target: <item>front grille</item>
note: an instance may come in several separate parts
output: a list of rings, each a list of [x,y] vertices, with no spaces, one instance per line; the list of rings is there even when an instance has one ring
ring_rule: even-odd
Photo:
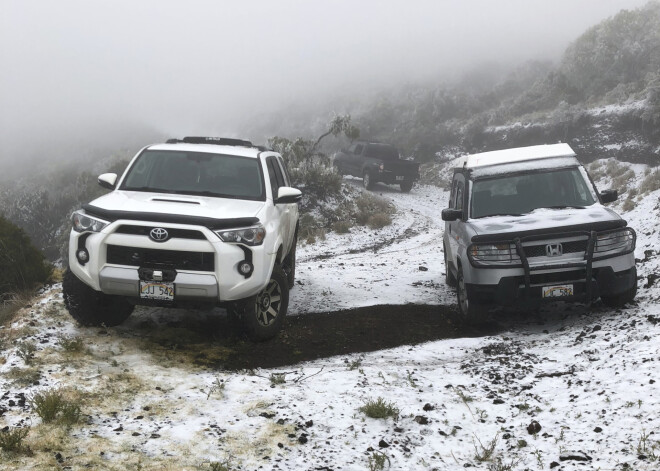
[[[562,246],[564,254],[571,253],[582,253],[586,252],[588,240],[579,240],[577,241],[563,242],[559,242]],[[542,244],[540,245],[524,246],[523,249],[525,253],[526,257],[530,258],[537,257],[542,257],[546,256],[546,244]]]
[[[214,265],[214,252],[197,252],[151,249],[111,245],[107,245],[107,263],[140,267],[163,267],[176,269],[213,272],[215,270]]]
[[[585,268],[580,270],[576,270],[539,274],[534,274],[530,275],[530,284],[536,285],[537,284],[549,284],[580,280],[586,280],[586,272]],[[524,278],[521,278],[521,284],[524,284]]]
[[[167,230],[170,239],[178,238],[183,239],[206,240],[206,238],[202,232],[195,230],[172,228],[163,227]],[[116,233],[138,235],[149,237],[151,230],[158,226],[121,225],[117,228]]]

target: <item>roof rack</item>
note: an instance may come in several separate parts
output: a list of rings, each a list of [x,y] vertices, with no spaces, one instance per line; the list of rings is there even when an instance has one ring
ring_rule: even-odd
[[[184,143],[195,144],[210,144],[231,146],[252,147],[256,147],[250,141],[238,139],[218,137],[187,136],[182,139],[169,139],[165,142],[168,144]]]

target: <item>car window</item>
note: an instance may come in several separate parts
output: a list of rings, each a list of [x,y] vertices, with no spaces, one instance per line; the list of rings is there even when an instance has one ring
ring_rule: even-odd
[[[458,181],[457,184],[456,189],[456,193],[454,202],[455,204],[454,209],[461,210],[462,210],[463,206],[464,184],[462,181]]]
[[[212,196],[245,199],[264,199],[261,169],[257,160],[253,158],[211,153],[145,150],[129,169],[120,189],[124,190]]]
[[[277,157],[276,159],[279,165],[278,166],[280,169],[281,174],[283,178],[282,182],[284,183],[280,186],[285,186],[290,187],[291,185],[289,176],[285,165],[281,158]]]
[[[274,157],[267,157],[267,165],[270,183],[271,183],[272,198],[276,200],[279,188],[279,187],[284,185],[281,184],[283,180],[281,176],[281,171],[278,180],[278,174],[277,172],[279,169],[276,162]]]
[[[361,144],[357,144],[354,149],[353,153],[358,155],[361,154],[364,146]]]

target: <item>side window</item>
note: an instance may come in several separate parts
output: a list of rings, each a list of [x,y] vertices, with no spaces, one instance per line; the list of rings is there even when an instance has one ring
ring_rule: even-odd
[[[359,155],[361,154],[364,146],[362,145],[364,144],[357,144],[353,152],[354,154]]]
[[[267,166],[272,193],[272,198],[276,199],[280,185],[278,181],[276,167],[279,171],[279,167],[276,162],[274,157],[268,157],[266,161],[267,162]],[[281,180],[281,172],[280,175],[280,182]]]
[[[278,166],[278,168],[279,166],[282,177],[282,183],[284,183],[280,186],[285,186],[290,187],[291,183],[290,178],[285,165],[281,158],[277,157]]]
[[[348,149],[348,153],[355,153],[355,150],[358,144],[352,144]]]
[[[454,208],[458,210],[462,210],[463,208],[464,194],[464,184],[462,181],[458,181],[456,188],[455,204]]]

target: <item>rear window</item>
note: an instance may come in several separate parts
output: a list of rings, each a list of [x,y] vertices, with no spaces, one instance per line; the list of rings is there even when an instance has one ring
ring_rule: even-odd
[[[385,144],[369,144],[366,151],[365,155],[366,157],[382,159],[383,160],[399,160],[399,155],[398,151],[395,147]]]

